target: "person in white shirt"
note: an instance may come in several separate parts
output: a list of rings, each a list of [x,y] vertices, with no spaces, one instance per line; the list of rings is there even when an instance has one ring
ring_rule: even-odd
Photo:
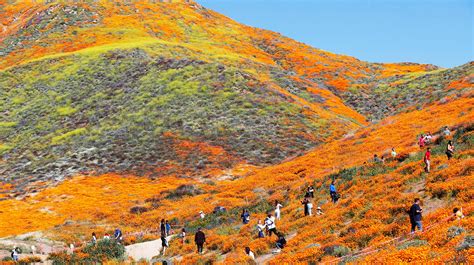
[[[205,218],[205,215],[203,211],[200,211],[199,214],[200,218],[203,219]]]
[[[265,220],[265,224],[267,228],[268,237],[269,236],[273,235],[272,234],[277,232],[276,227],[275,221],[275,217],[270,214],[268,214],[267,218]]]
[[[397,154],[395,150],[395,147],[392,147],[391,152],[391,154],[392,158],[396,158]]]
[[[257,225],[258,236],[259,238],[263,238],[264,236],[264,232],[263,232],[266,226],[264,223],[263,225],[261,220],[258,220]]]
[[[248,246],[246,247],[245,248],[245,253],[253,260],[255,260],[255,256],[253,252],[252,252]]]
[[[278,202],[280,201],[276,200],[275,203],[275,216],[277,220],[280,220],[281,218],[281,212],[280,208],[284,207]]]

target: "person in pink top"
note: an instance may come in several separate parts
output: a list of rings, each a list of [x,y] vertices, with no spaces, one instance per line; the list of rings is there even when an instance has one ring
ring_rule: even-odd
[[[419,139],[418,145],[419,143],[420,148],[423,148],[425,145],[425,136],[422,134]]]

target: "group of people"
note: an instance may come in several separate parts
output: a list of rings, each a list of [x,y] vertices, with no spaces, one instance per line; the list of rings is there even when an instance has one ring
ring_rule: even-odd
[[[118,228],[116,228],[114,232],[113,239],[114,240],[118,243],[122,243],[123,239],[123,235],[122,231]],[[92,234],[91,243],[95,245],[97,242],[98,241],[97,236],[95,232],[92,232]],[[104,240],[111,240],[112,238],[109,233],[105,233],[103,237]],[[73,249],[73,246],[70,248]]]

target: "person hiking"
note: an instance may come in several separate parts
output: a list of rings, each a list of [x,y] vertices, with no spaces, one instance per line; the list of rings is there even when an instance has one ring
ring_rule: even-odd
[[[97,239],[96,234],[94,231],[92,234],[92,241],[91,241],[94,246],[97,242]]]
[[[248,210],[246,209],[245,208],[242,212],[241,216],[243,224],[248,224],[250,220],[250,215]]]
[[[430,166],[431,162],[430,164],[431,153],[431,149],[432,148],[428,147],[423,159],[425,164],[425,172],[430,173]]]
[[[281,250],[285,247],[287,242],[286,241],[285,237],[284,237],[283,233],[278,232],[280,233],[277,234],[278,238],[276,242],[277,251],[275,252],[281,252]]]
[[[308,198],[307,208],[308,210],[308,215],[311,216],[312,216],[312,211],[313,205],[310,199]]]
[[[255,260],[255,256],[253,252],[251,251],[250,247],[246,246],[245,248],[245,252],[247,256],[248,256],[253,260]]]
[[[417,198],[414,200],[414,204],[411,207],[409,211],[410,220],[411,226],[411,233],[415,233],[416,228],[417,226],[419,231],[423,231],[422,228],[422,209],[420,206],[420,200],[421,199]]]
[[[183,244],[185,243],[186,231],[186,229],[184,228],[182,228],[180,235],[182,243]]]
[[[276,220],[280,220],[281,218],[281,210],[280,210],[283,206],[280,204],[278,200],[276,200],[275,203],[275,214]]]
[[[449,141],[448,141],[446,150],[446,154],[449,161],[453,156],[454,154],[454,146],[451,140]]]
[[[307,197],[314,198],[314,187],[312,186],[308,186],[307,191]]]
[[[382,163],[383,161],[379,158],[377,154],[374,154],[373,158],[373,162],[376,163]]]
[[[431,144],[431,142],[433,138],[433,137],[429,131],[425,136],[424,139],[425,139],[425,143],[427,144]]]
[[[203,246],[206,240],[206,239],[205,235],[201,228],[198,228],[198,230],[195,235],[195,241],[197,248],[197,252],[200,254],[204,253],[203,252]]]
[[[105,233],[103,239],[106,240],[110,240],[110,235],[107,233]]]
[[[395,150],[395,147],[392,147],[391,151],[391,155],[394,160],[397,156],[397,154]]]
[[[264,238],[264,232],[263,232],[266,226],[264,223],[263,225],[261,220],[258,220],[257,224],[256,228],[257,227],[258,234],[258,238]]]
[[[118,228],[116,228],[114,232],[114,239],[119,243],[121,243],[123,239],[123,235],[121,230]]]
[[[160,224],[160,234],[166,234],[166,228],[165,219],[161,219]]]
[[[20,252],[18,247],[16,246],[15,245],[11,252],[11,257],[14,262],[17,262],[19,259],[19,254]]]
[[[445,127],[443,131],[444,136],[450,136],[451,132],[452,131],[450,131],[448,126],[445,126]]]
[[[304,216],[308,216],[309,214],[309,209],[308,204],[310,203],[308,197],[304,197],[304,198],[301,202],[302,205],[303,203],[304,211]]]
[[[200,211],[199,214],[200,218],[203,219],[205,218],[205,213],[202,211]]]
[[[453,213],[456,217],[459,220],[465,217],[462,212],[462,208],[457,208],[457,207],[453,209]]]
[[[272,236],[272,233],[275,233],[275,235],[277,231],[276,229],[275,218],[270,214],[269,213],[265,220],[265,224],[267,228],[267,232],[268,236]]]
[[[421,135],[418,142],[420,148],[423,148],[425,145],[425,138],[423,134],[421,134]]]
[[[162,233],[161,234],[162,251],[162,254],[160,254],[164,256],[165,254],[166,248],[169,247],[169,244],[166,238],[166,234]]]
[[[338,199],[337,196],[337,192],[335,187],[335,183],[336,182],[332,181],[330,187],[330,195],[333,202],[334,203],[336,203]]]
[[[171,235],[171,226],[168,220],[165,221],[165,226],[166,234],[167,236]]]

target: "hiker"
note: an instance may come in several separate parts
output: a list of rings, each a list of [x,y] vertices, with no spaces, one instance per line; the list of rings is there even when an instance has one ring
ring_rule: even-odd
[[[114,233],[114,239],[119,243],[123,240],[123,236],[122,231],[118,228],[117,227]]]
[[[426,144],[430,144],[431,142],[433,137],[429,131],[425,136],[425,142]]]
[[[309,209],[308,204],[310,203],[308,197],[303,197],[305,198],[301,201],[301,205],[302,203],[304,207],[304,215],[307,216],[309,215]]]
[[[378,156],[377,154],[374,154],[373,161],[375,163],[381,163],[382,161]]]
[[[106,240],[110,240],[110,235],[107,233],[105,233],[103,239]]]
[[[277,199],[275,202],[275,216],[277,220],[280,220],[281,218],[281,212],[280,208],[283,207],[279,202]]]
[[[271,236],[273,232],[274,233],[276,234],[277,230],[276,229],[275,218],[270,214],[269,213],[265,220],[265,224],[267,228],[267,232],[268,236]]]
[[[314,187],[312,186],[308,186],[307,190],[306,197],[314,198]]]
[[[395,159],[397,155],[396,150],[395,152],[395,147],[392,147],[391,151],[391,155],[393,159]]]
[[[92,234],[92,243],[94,246],[97,242],[97,239],[96,234],[94,231]]]
[[[31,245],[31,251],[33,255],[36,255],[36,250],[37,250],[35,245]]]
[[[246,246],[248,247],[245,247],[245,252],[247,256],[248,256],[253,260],[255,260],[255,256],[253,252],[251,251],[250,247]]]
[[[166,249],[168,246],[169,248],[169,244],[166,238],[166,234],[162,233],[161,234],[162,250],[162,254],[164,257]]]
[[[167,219],[165,222],[165,226],[166,234],[167,236],[171,235],[171,226],[169,222],[168,221]]]
[[[242,212],[241,216],[243,224],[248,224],[250,220],[250,215],[247,209],[244,209]]]
[[[338,199],[337,192],[334,184],[336,183],[333,181],[332,180],[330,187],[330,195],[333,202],[334,203],[336,203]]]
[[[323,215],[324,213],[319,205],[317,208],[317,215]]]
[[[449,140],[447,144],[446,153],[448,160],[449,160],[453,157],[454,151],[454,146],[451,140]]]
[[[285,238],[283,234],[284,233],[278,233],[278,238],[276,242],[276,246],[278,250],[275,252],[281,252],[281,250],[285,247],[286,243],[287,243]]]
[[[203,219],[205,218],[205,215],[203,211],[200,211],[199,214],[200,218]]]
[[[443,134],[447,137],[448,135],[449,137],[451,133],[448,127],[449,126],[445,126],[444,131],[443,129]]]
[[[308,210],[308,215],[311,216],[312,216],[312,211],[313,205],[310,199],[308,198],[307,208]]]
[[[456,207],[456,208],[453,209],[453,213],[456,217],[459,220],[465,217],[462,212],[462,208],[460,208],[460,209]]]
[[[264,232],[263,232],[266,226],[264,223],[263,225],[261,220],[258,220],[257,224],[258,238],[264,238]]]
[[[425,171],[426,173],[430,173],[430,161],[431,153],[431,149],[432,148],[428,147],[423,159],[425,164]]]
[[[423,148],[425,145],[425,138],[423,134],[421,134],[418,142],[420,148]]]
[[[409,211],[410,220],[411,226],[411,233],[415,233],[416,228],[417,226],[420,231],[424,231],[422,229],[422,221],[421,223],[422,215],[422,209],[419,204],[420,204],[420,200],[421,199],[417,198],[414,201],[414,203],[411,207]]]
[[[206,240],[205,235],[201,230],[203,229],[199,228],[195,235],[195,242],[197,246],[197,250],[199,254],[202,254],[203,252],[203,246]]]
[[[15,245],[11,252],[11,257],[14,262],[17,262],[19,258],[19,252],[20,252],[18,247],[16,246]]]
[[[185,242],[186,232],[185,228],[182,228],[180,236],[182,240],[182,244],[186,243]]]
[[[166,234],[166,230],[165,219],[161,219],[160,224],[160,234]]]

